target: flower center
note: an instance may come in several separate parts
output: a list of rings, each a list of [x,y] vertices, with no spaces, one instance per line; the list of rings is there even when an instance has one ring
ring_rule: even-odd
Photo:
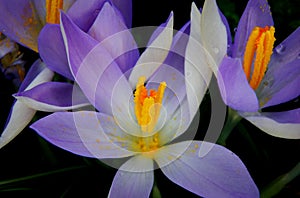
[[[55,24],[59,24],[60,22],[60,12],[59,10],[63,8],[63,0],[46,0],[46,22],[48,23]]]
[[[146,79],[144,76],[140,77],[136,86],[136,90],[134,94],[135,112],[136,118],[139,125],[140,125],[143,132],[152,132],[154,128],[155,127],[160,114],[160,111],[166,85],[166,83],[165,82],[161,82],[157,90],[157,91],[152,89],[148,91],[146,87],[144,85]]]
[[[276,39],[274,38],[275,29],[273,26],[269,27],[267,26],[263,28],[259,27],[255,27],[251,33],[248,39],[244,55],[243,64],[243,68],[250,85],[254,90],[257,89],[264,76],[273,51],[273,46]],[[252,74],[251,76],[250,78],[250,74]]]

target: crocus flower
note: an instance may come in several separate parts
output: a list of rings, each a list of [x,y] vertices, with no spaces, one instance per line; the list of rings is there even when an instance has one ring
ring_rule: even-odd
[[[0,21],[5,29],[8,34],[13,38],[17,40],[14,36],[16,36],[14,31],[19,28],[28,36],[28,40],[20,39],[29,43],[36,45],[37,36],[42,28],[37,28],[44,26],[40,34],[39,43],[40,49],[40,55],[47,67],[54,71],[63,75],[73,81],[73,79],[68,67],[67,57],[63,43],[62,36],[59,29],[59,8],[68,9],[68,13],[74,22],[81,28],[91,34],[95,31],[93,23],[97,22],[96,19],[105,1],[106,0],[95,0],[87,1],[83,0],[71,1],[54,0],[46,1],[22,1],[17,10],[22,8],[23,12],[18,13],[10,16],[9,20]],[[59,82],[49,82],[47,81],[31,86],[30,89],[20,89],[18,93],[14,95],[18,100],[17,104],[22,103],[22,107],[27,107],[23,109],[18,107],[18,111],[22,111],[26,112],[30,107],[33,112],[40,111],[52,112],[68,110],[85,106],[90,104],[82,93],[79,88],[69,83]],[[27,116],[19,117],[18,123],[14,121],[17,114],[13,114],[9,117],[8,121],[13,128],[6,126],[1,138],[0,149],[4,146],[23,130],[33,117],[35,115],[27,113]],[[121,12],[117,11],[124,22],[127,26],[131,26],[131,0],[122,1],[114,0],[115,5],[125,14],[121,16]],[[30,29],[26,26],[22,26],[25,22],[21,20],[29,20],[31,21],[37,17],[41,17],[42,24],[38,25],[37,22],[30,24]],[[0,9],[6,7],[9,11],[17,2],[6,3],[8,1],[0,1],[3,5]],[[108,36],[114,32],[108,32],[104,35],[98,36],[99,40]],[[19,22],[13,27],[10,20]],[[74,102],[73,97],[75,91],[77,95]],[[36,32],[33,34],[28,30],[33,30]],[[12,106],[12,111],[16,107]],[[18,30],[18,36],[21,34]],[[126,64],[131,65],[128,62]],[[61,93],[63,93],[63,98]]]
[[[66,52],[64,45],[62,35],[59,26],[59,22],[55,23],[48,24],[44,27],[40,33],[38,40],[38,47],[40,55],[42,59],[50,69],[72,80],[73,80],[73,76],[72,76],[68,66],[68,62]],[[95,34],[96,19],[99,15],[100,11],[102,15],[106,13],[101,12],[103,4],[107,1],[105,0],[99,0],[85,1],[80,0],[74,4],[67,13],[75,24],[94,38],[100,42],[105,38],[113,34],[115,32],[107,32],[103,31],[101,35],[100,34]],[[125,0],[123,1],[115,0],[111,2],[118,8],[118,11],[122,19],[126,25],[124,26],[130,28],[131,24],[131,18],[132,14],[131,5],[132,4],[131,0]],[[97,35],[97,37],[93,36]]]
[[[225,56],[221,63],[219,64],[219,68],[213,67],[217,77],[219,86],[223,100],[228,106],[237,111],[243,117],[268,134],[278,137],[294,139],[300,138],[300,117],[299,108],[292,110],[280,112],[268,112],[262,111],[263,108],[272,106],[286,102],[295,98],[300,95],[300,90],[298,86],[300,82],[300,61],[299,57],[300,49],[300,29],[295,30],[286,40],[274,48],[275,36],[275,29],[269,6],[266,0],[249,0],[246,8],[240,20],[235,36],[234,43],[228,51],[228,56]],[[193,12],[198,12],[196,8]]]
[[[110,49],[108,44],[113,43],[118,46],[122,42],[124,53],[133,50],[133,38],[128,29],[124,29],[125,25],[113,5],[105,3],[101,12],[105,13],[96,19],[99,26],[95,26],[95,34],[100,34],[107,31],[121,30],[106,40],[99,42],[84,32],[65,14],[61,13],[61,25],[71,73],[75,81],[98,111],[56,112],[35,122],[31,127],[47,140],[57,146],[79,155],[101,159],[131,157],[119,169],[116,174],[109,193],[109,197],[149,197],[154,180],[153,170],[155,161],[167,177],[177,184],[198,195],[208,197],[258,197],[258,191],[246,168],[237,156],[222,146],[214,145],[208,154],[202,157],[198,156],[199,148],[213,145],[211,143],[196,141],[186,141],[169,144],[186,131],[194,117],[194,109],[199,107],[199,101],[192,99],[205,93],[193,94],[195,78],[199,78],[200,74],[193,73],[189,75],[190,80],[188,84],[183,74],[184,60],[177,57],[176,61],[165,62],[170,48],[184,48],[182,37],[185,27],[173,38],[173,14],[152,36],[148,46],[141,56],[136,60],[131,56],[124,56],[121,60],[117,58],[120,52]],[[137,61],[133,66],[124,68],[124,63],[133,61]],[[217,13],[208,10],[205,17],[209,18]],[[207,85],[202,82],[198,87],[204,90]],[[198,54],[205,59],[205,54]],[[190,104],[187,98],[194,102]]]
[[[0,0],[0,31],[6,35],[13,40],[37,52],[38,48],[37,42],[38,36],[42,28],[48,23],[55,23],[59,22],[59,9],[66,11],[71,15],[77,18],[78,21],[85,23],[89,23],[92,19],[93,15],[95,16],[97,8],[101,2],[96,0],[84,1],[86,0],[21,0],[23,1],[15,0]],[[126,19],[129,26],[131,23],[131,1],[112,0],[116,5],[119,9],[126,13],[127,18]],[[93,14],[86,11],[92,7],[96,7]]]

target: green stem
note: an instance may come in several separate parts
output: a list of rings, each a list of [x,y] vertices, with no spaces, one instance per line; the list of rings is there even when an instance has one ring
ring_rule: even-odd
[[[241,115],[240,117],[237,112],[230,108],[228,108],[228,112],[226,121],[221,133],[221,134],[218,140],[218,143],[224,146],[226,145],[226,141],[227,139],[230,135],[232,131],[235,127],[240,121],[242,119]]]
[[[152,198],[161,198],[161,194],[159,189],[156,183],[157,182],[155,182],[152,189]]]
[[[13,179],[2,181],[0,182],[0,186],[3,185],[5,185],[19,182],[33,179],[50,175],[64,172],[71,171],[79,169],[86,167],[87,166],[74,166],[76,167],[72,167],[60,169],[52,171],[47,172],[45,173],[41,173],[33,175],[23,177],[19,178]]]
[[[290,182],[295,178],[300,175],[300,162],[298,162],[298,164],[292,169],[287,173],[282,175],[277,178],[272,182],[264,189],[263,189],[261,194],[261,198],[267,198],[272,197],[277,194]]]

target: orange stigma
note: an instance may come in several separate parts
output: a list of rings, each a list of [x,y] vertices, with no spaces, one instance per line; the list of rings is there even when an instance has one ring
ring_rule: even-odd
[[[55,24],[59,24],[60,22],[60,9],[64,8],[63,7],[63,0],[46,0],[46,22],[48,23]]]
[[[166,83],[165,82],[161,82],[157,90],[158,91],[153,90],[149,90],[149,94],[147,89],[144,85],[146,79],[144,76],[140,77],[136,86],[136,90],[134,95],[135,111],[136,118],[143,132],[152,132],[157,122],[159,116],[164,93],[166,87]]]
[[[259,27],[255,27],[252,31],[248,39],[244,55],[243,64],[243,68],[250,85],[254,90],[257,89],[262,80],[264,76],[273,51],[273,46],[276,39],[274,38],[275,29],[273,26],[269,27],[267,26],[263,28]],[[250,78],[250,74],[252,74],[251,76]]]

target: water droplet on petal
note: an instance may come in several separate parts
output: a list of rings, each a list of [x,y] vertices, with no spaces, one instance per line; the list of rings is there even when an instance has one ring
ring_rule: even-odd
[[[213,47],[213,51],[216,53],[214,54],[217,54],[219,53],[219,49],[215,47],[214,49]]]
[[[237,27],[235,27],[234,30],[234,32],[237,32]]]
[[[285,50],[285,46],[281,44],[279,45],[275,48],[275,51],[279,54],[283,53]]]

